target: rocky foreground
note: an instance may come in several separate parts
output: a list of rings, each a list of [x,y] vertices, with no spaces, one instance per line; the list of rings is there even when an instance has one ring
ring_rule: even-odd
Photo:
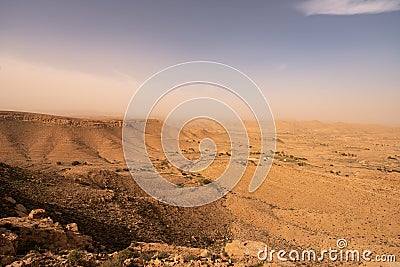
[[[80,233],[76,223],[71,223],[64,226],[48,217],[44,209],[34,209],[26,216],[24,206],[19,204],[11,197],[5,197],[6,201],[13,205],[20,213],[22,217],[9,217],[0,219],[0,265],[14,267],[43,266],[235,266],[247,266],[258,263],[254,257],[246,257],[234,258],[241,253],[246,252],[245,247],[239,248],[243,244],[236,242],[229,243],[221,253],[211,252],[206,249],[194,248],[156,243],[133,242],[130,246],[123,250],[110,253],[103,252],[94,248],[91,237]]]
[[[225,244],[231,241],[227,230],[229,217],[222,210],[222,202],[202,208],[189,209],[172,207],[160,204],[153,200],[142,196],[140,190],[123,191],[124,182],[128,181],[116,173],[100,171],[89,177],[92,180],[78,181],[52,173],[51,174],[14,167],[0,163],[0,266],[234,266],[248,266],[259,263],[256,258],[242,255],[244,250],[236,245],[225,248]],[[257,255],[253,251],[246,254]]]

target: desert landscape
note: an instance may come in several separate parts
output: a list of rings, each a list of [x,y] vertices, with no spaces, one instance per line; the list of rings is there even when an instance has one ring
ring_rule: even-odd
[[[234,189],[221,199],[205,206],[184,208],[161,203],[149,196],[137,185],[125,163],[121,140],[122,120],[73,118],[31,113],[2,111],[0,115],[0,187],[1,195],[0,244],[1,264],[13,266],[245,266],[342,265],[334,262],[296,262],[260,261],[256,254],[265,245],[274,250],[309,249],[322,250],[336,247],[337,239],[346,239],[349,249],[370,250],[375,254],[400,256],[400,127],[338,123],[324,123],[317,121],[277,121],[276,149],[272,168],[262,186],[252,194],[247,191],[249,183],[258,161],[263,158],[259,151],[259,133],[253,123],[247,122],[250,145],[250,155],[246,173]],[[229,139],[220,126],[212,122],[194,121],[183,128],[179,140],[182,154],[189,159],[199,158],[199,142],[205,138],[212,138],[217,146],[217,155],[211,166],[201,172],[191,173],[177,169],[168,162],[160,146],[161,120],[149,120],[146,129],[146,144],[154,167],[168,180],[180,186],[200,186],[215,180],[223,171],[230,157]],[[358,262],[346,262],[345,265],[392,266],[397,263]]]
[[[235,266],[239,267],[336,266],[400,267],[400,46],[400,0],[288,0],[266,1],[140,1],[0,0],[0,267],[32,267]]]

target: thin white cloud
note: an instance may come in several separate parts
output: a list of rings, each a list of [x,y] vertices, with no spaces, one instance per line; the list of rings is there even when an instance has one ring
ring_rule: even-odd
[[[319,14],[334,15],[344,15],[367,14],[374,14],[387,12],[396,11],[400,10],[400,0],[307,0],[297,6],[299,10],[303,12],[306,16]]]

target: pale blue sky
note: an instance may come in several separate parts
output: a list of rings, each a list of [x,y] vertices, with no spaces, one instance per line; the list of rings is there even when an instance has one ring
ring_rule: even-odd
[[[137,86],[154,73],[168,66],[192,60],[209,60],[228,64],[244,72],[259,85],[269,101],[276,118],[291,119],[366,122],[400,125],[399,106],[400,84],[400,3],[395,0],[379,0],[390,4],[382,5],[375,1],[360,1],[359,6],[349,6],[351,1],[342,0],[342,7],[331,0],[312,1],[279,0],[269,1],[49,1],[1,1],[0,6],[0,83],[2,94],[0,109],[11,109],[62,113],[87,111],[122,114]],[[54,100],[61,96],[65,99],[60,104]],[[70,96],[79,92],[80,100]],[[26,94],[26,99],[19,98]]]

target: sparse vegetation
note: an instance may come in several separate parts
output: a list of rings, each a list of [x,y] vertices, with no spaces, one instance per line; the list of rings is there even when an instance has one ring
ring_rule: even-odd
[[[133,251],[128,249],[124,249],[117,254],[112,256],[112,257],[104,262],[103,263],[101,266],[102,267],[122,267],[125,260],[139,257],[139,253],[137,251]]]
[[[168,258],[170,255],[168,252],[161,251],[163,252],[158,253],[157,258],[161,260],[162,259]]]
[[[123,265],[121,261],[120,262],[119,258],[114,256],[114,257],[111,258],[107,260],[101,264],[101,267],[122,267]]]
[[[154,254],[148,253],[141,253],[140,258],[144,260],[145,261],[150,261],[152,259],[153,255]]]
[[[212,180],[205,178],[207,179],[204,179],[200,182],[204,185],[209,184],[213,182]]]
[[[126,249],[119,252],[118,257],[121,262],[125,261],[127,259],[131,258],[135,258],[139,256],[139,253],[134,251],[128,250],[130,249]]]
[[[68,255],[67,259],[70,264],[74,265],[78,265],[80,262],[83,256],[83,252],[78,250],[72,250]]]
[[[333,151],[333,153],[338,154],[341,156],[348,157],[357,157],[357,154],[342,152],[338,151],[334,150],[336,151]]]
[[[276,151],[275,154],[275,158],[280,161],[287,162],[296,162],[307,161],[308,159],[304,157],[299,157],[289,154],[287,154],[283,151]],[[304,164],[297,164],[300,166],[304,166]]]
[[[129,168],[118,168],[114,171],[119,172],[128,172],[129,170]]]
[[[190,254],[186,256],[185,255],[184,260],[185,262],[189,262],[196,259],[198,257],[194,256],[196,255]]]

